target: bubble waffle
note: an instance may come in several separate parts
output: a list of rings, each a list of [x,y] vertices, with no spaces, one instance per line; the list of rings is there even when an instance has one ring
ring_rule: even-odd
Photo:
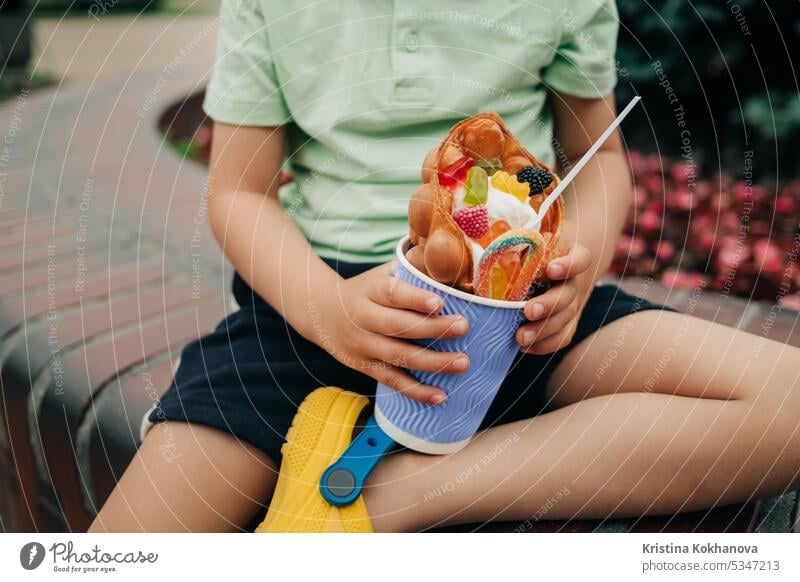
[[[559,183],[558,177],[526,150],[508,130],[499,116],[493,113],[482,113],[457,123],[442,143],[428,154],[423,163],[422,184],[413,195],[409,205],[409,218],[411,247],[407,255],[410,263],[435,280],[478,295],[500,299],[524,299],[534,281],[542,282],[545,264],[556,256],[556,246],[564,219],[564,204],[560,197],[540,220],[537,213],[544,199]]]

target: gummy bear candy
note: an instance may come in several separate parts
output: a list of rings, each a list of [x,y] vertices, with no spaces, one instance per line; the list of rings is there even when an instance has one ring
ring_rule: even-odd
[[[506,275],[507,281],[515,281],[524,261],[524,258],[527,254],[527,249],[520,251],[508,251],[501,256],[498,261],[498,265],[505,271]]]
[[[530,185],[526,182],[520,183],[516,177],[504,171],[497,171],[491,178],[491,182],[494,188],[503,192],[513,195],[522,203],[526,203],[530,192]]]
[[[505,270],[499,263],[491,266],[490,281],[490,298],[501,300],[505,298],[508,286],[508,278]]]
[[[467,171],[465,186],[466,193],[463,200],[468,205],[473,206],[485,204],[488,198],[488,176],[485,170],[478,166],[474,166]]]

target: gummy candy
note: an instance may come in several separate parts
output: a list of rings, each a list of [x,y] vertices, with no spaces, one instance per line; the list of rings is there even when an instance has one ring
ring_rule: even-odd
[[[474,160],[468,156],[464,156],[452,164],[442,170],[438,171],[439,184],[451,190],[455,190],[459,184],[463,183],[467,175],[468,170],[475,165]]]
[[[475,293],[486,298],[522,301],[527,295],[544,258],[546,245],[544,238],[539,232],[527,229],[516,229],[507,232],[496,239],[482,254],[474,280]]]
[[[505,269],[504,270],[500,264],[496,264],[491,267],[490,278],[490,298],[501,300],[505,298],[506,293],[508,286],[508,278]]]
[[[515,281],[524,262],[524,258],[528,255],[528,248],[520,245],[521,249],[515,252],[510,250],[499,257],[497,265],[501,267],[505,272],[508,281]]]
[[[517,178],[519,182],[525,182],[529,184],[531,188],[531,192],[536,194],[544,192],[550,185],[553,181],[553,177],[547,170],[531,166],[527,166],[517,173]]]
[[[467,236],[474,239],[478,239],[488,231],[489,227],[488,213],[485,205],[478,205],[459,210],[452,215],[456,223]]]
[[[498,220],[490,225],[489,229],[481,237],[475,240],[484,248],[485,248],[496,238],[511,229],[509,223],[504,220]]]
[[[485,170],[478,166],[474,166],[467,171],[466,177],[465,188],[466,193],[462,201],[471,206],[486,204],[488,197],[488,176]]]
[[[491,182],[494,188],[503,192],[513,195],[522,203],[526,203],[530,192],[530,185],[526,182],[520,183],[516,177],[504,171],[497,171],[491,178]]]

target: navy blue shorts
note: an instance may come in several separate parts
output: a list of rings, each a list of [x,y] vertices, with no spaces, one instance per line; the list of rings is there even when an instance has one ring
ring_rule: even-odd
[[[146,419],[148,424],[166,420],[190,422],[215,427],[256,446],[279,464],[285,435],[300,404],[309,393],[321,386],[334,385],[369,396],[374,396],[375,380],[340,363],[325,351],[297,334],[277,312],[255,293],[237,274],[233,282],[234,296],[241,309],[223,320],[214,331],[185,347],[171,386]],[[520,353],[484,420],[484,427],[530,418],[547,410],[545,390],[550,376],[569,350],[601,327],[634,312],[653,309],[670,309],[634,297],[611,285],[596,286],[583,312],[571,345],[545,357]],[[346,279],[377,265],[342,263],[330,263]]]

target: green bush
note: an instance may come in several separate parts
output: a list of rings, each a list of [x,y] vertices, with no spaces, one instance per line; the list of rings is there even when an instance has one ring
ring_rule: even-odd
[[[4,69],[0,75],[0,101],[12,98],[24,91],[30,91],[45,87],[52,84],[56,81],[48,75],[39,73],[29,74],[27,71],[19,69]]]
[[[31,0],[31,4],[35,7],[36,12],[42,14],[62,15],[67,14],[74,16],[84,15],[99,18],[106,15],[129,13],[137,13],[143,11],[150,11],[158,9],[163,0],[39,0]]]
[[[796,152],[800,146],[800,99],[796,61],[800,51],[800,2],[766,2],[759,0],[651,0],[618,0],[621,26],[617,59],[622,70],[616,95],[621,103],[636,93],[643,95],[645,107],[638,127],[653,126],[651,137],[640,129],[633,139],[639,147],[658,146],[661,151],[680,154],[685,143],[680,132],[688,130],[694,154],[716,165],[718,158],[735,173],[742,163],[742,151],[754,150],[757,155],[754,164],[755,171],[797,175]],[[686,127],[680,128],[676,117],[676,106],[684,107]]]

